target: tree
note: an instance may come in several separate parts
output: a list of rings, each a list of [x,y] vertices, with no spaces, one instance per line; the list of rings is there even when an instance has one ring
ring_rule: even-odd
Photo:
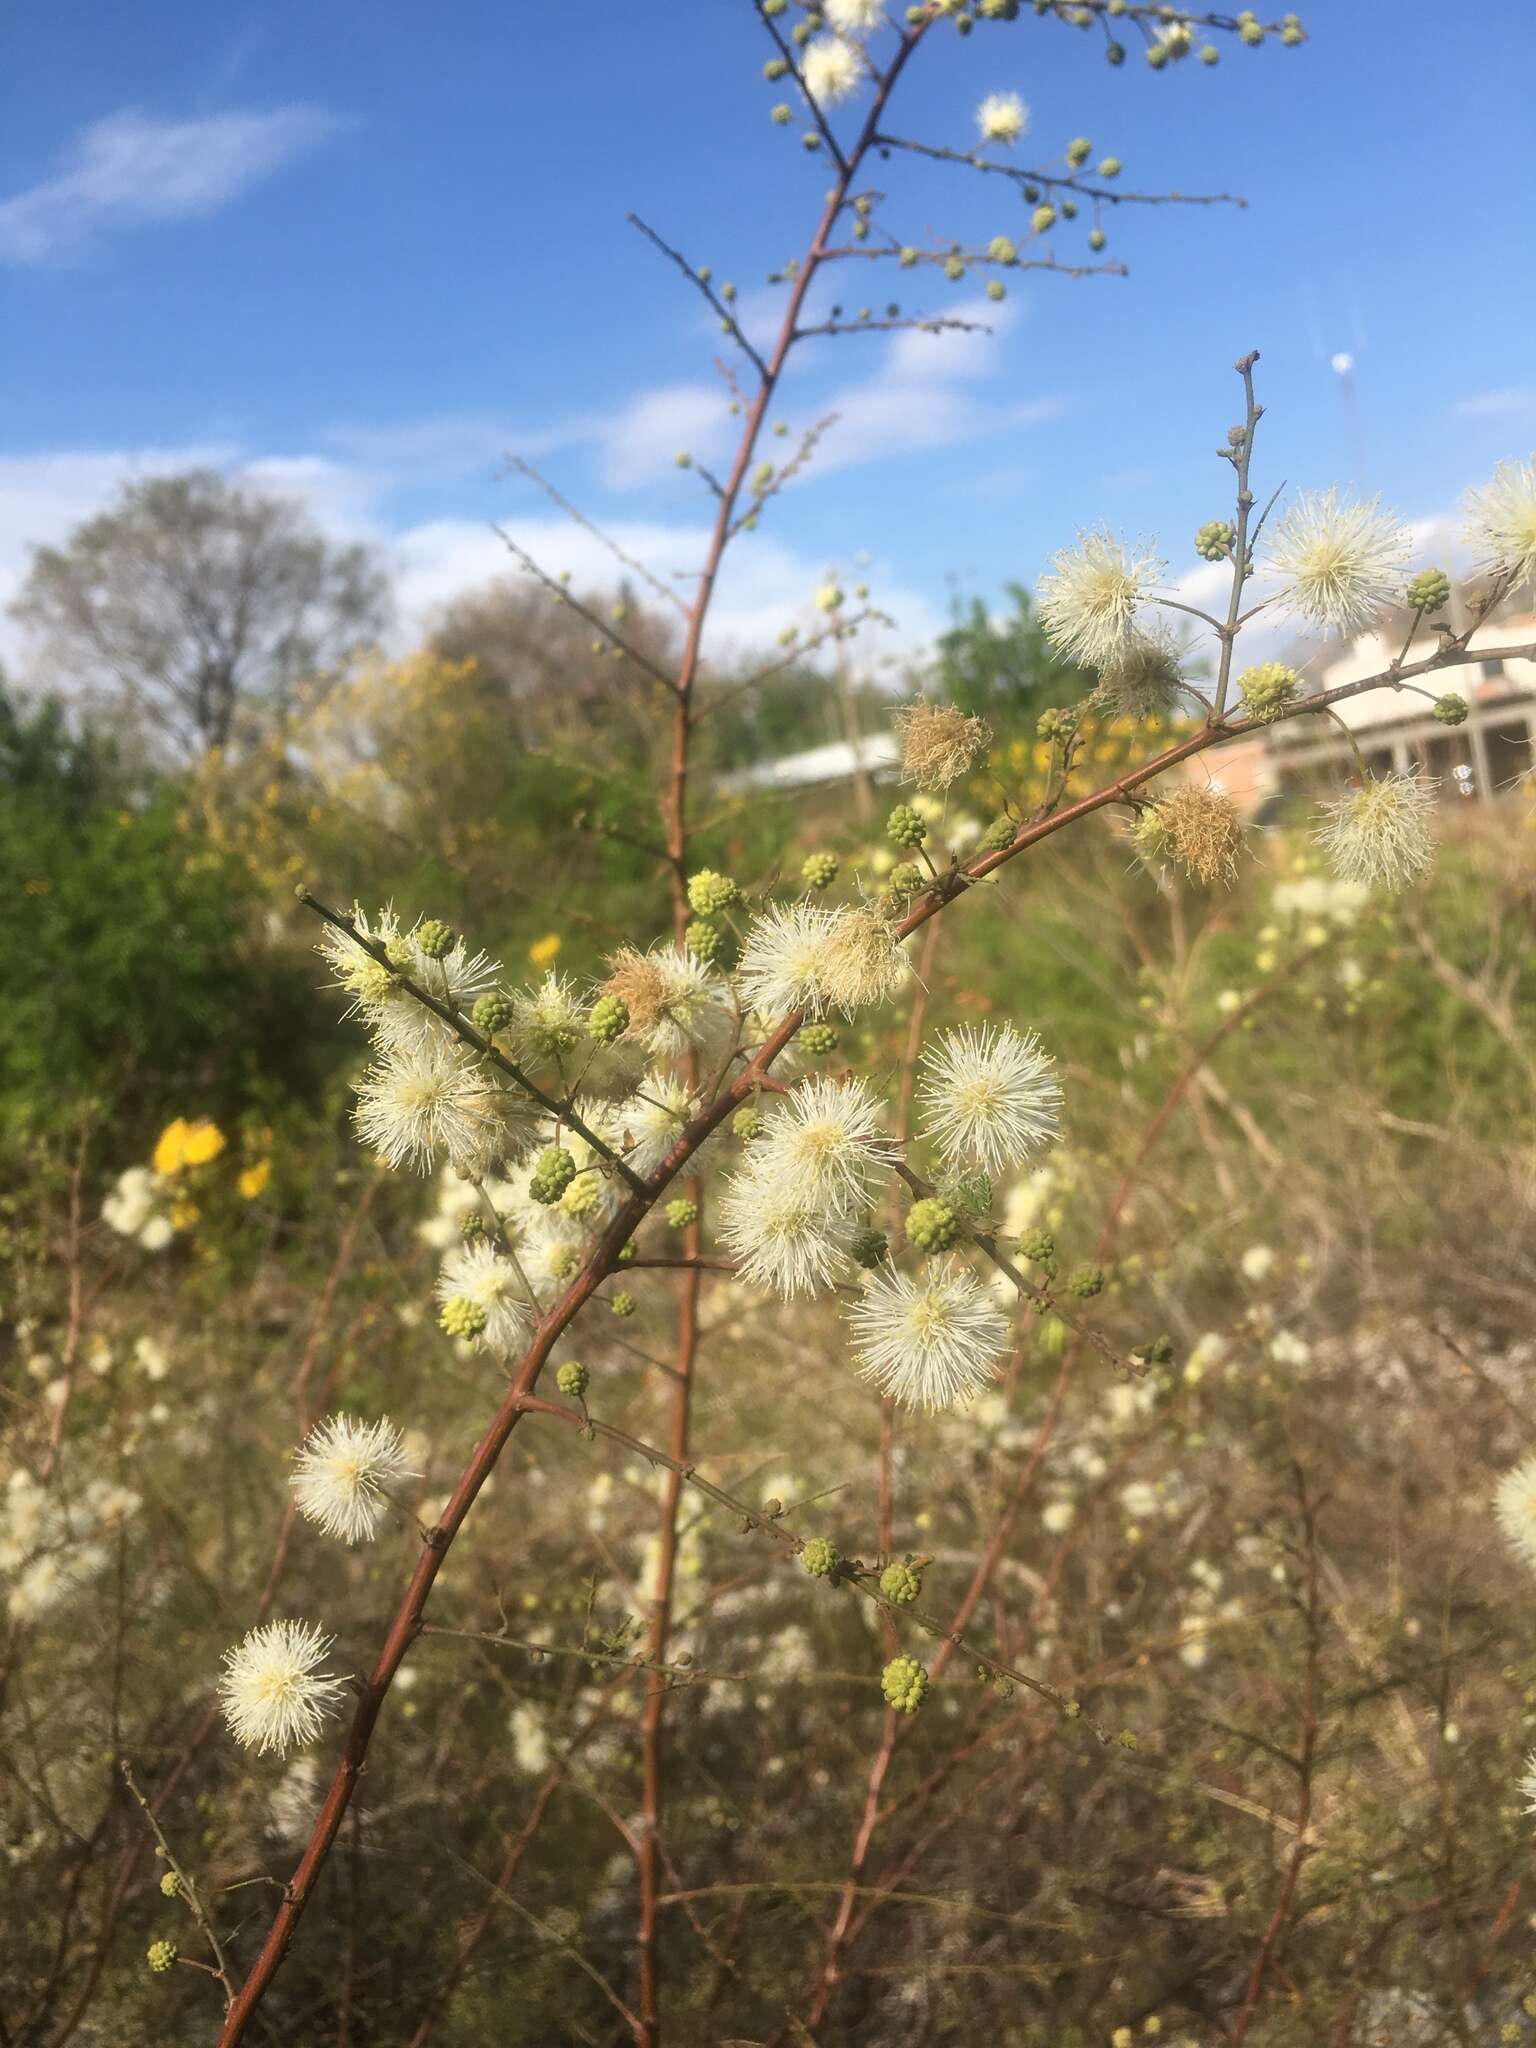
[[[39,638],[53,681],[91,696],[114,695],[173,752],[191,756],[236,742],[255,723],[258,710],[282,718],[299,678],[331,667],[350,646],[376,636],[387,616],[387,586],[367,548],[329,544],[298,504],[206,469],[128,484],[115,505],[79,526],[62,549],[38,548],[13,614]]]
[[[956,596],[952,609],[952,625],[939,639],[931,679],[938,692],[969,713],[990,717],[1001,729],[1027,722],[1048,706],[1066,704],[1092,687],[1092,677],[1060,656],[1052,646],[1035,615],[1029,591],[1015,582],[1005,586],[1014,608],[1011,614],[997,616],[977,597],[967,606]]]

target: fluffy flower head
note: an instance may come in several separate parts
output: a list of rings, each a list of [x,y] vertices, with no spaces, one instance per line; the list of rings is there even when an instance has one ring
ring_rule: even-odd
[[[1428,870],[1435,856],[1431,825],[1436,809],[1436,783],[1416,775],[1393,773],[1372,779],[1323,806],[1324,822],[1316,835],[1338,877],[1345,882],[1398,890]]]
[[[1009,1325],[987,1291],[966,1268],[952,1258],[930,1263],[916,1280],[895,1269],[871,1278],[849,1317],[864,1376],[904,1406],[938,1409],[970,1398],[996,1377],[997,1361],[1006,1346]]]
[[[1347,633],[1369,622],[1381,608],[1402,598],[1410,549],[1410,537],[1393,516],[1380,510],[1379,500],[1357,501],[1332,488],[1325,492],[1303,493],[1270,537],[1265,568],[1282,583],[1281,604],[1315,628]]]
[[[723,1048],[730,1028],[723,983],[695,956],[686,950],[659,946],[645,953],[626,945],[613,956],[600,993],[618,997],[627,1007],[630,1020],[626,1037],[657,1059],[678,1059],[695,1045],[710,1054]]]
[[[253,1629],[235,1648],[225,1653],[219,1688],[225,1718],[238,1742],[261,1753],[281,1753],[314,1740],[334,1711],[344,1681],[318,1671],[334,1642],[315,1624],[282,1620]]]
[[[1465,537],[1483,551],[1489,569],[1512,574],[1518,582],[1536,573],[1536,457],[1526,461],[1501,462],[1488,485],[1469,491],[1465,503]]]
[[[991,728],[984,719],[966,714],[957,706],[919,702],[897,711],[895,721],[902,750],[903,780],[929,791],[944,791],[975,762],[991,740]]]
[[[719,1206],[720,1234],[744,1278],[789,1300],[832,1283],[846,1270],[851,1225],[802,1186],[790,1180],[770,1163],[764,1167],[751,1157],[747,1166],[727,1183]]]
[[[443,1154],[456,1166],[479,1171],[496,1162],[510,1146],[519,1120],[527,1122],[527,1114],[513,1097],[491,1084],[483,1070],[453,1041],[434,1039],[392,1049],[358,1083],[355,1122],[362,1143],[382,1156],[391,1168],[429,1172]]]
[[[530,1325],[529,1309],[513,1263],[501,1255],[495,1245],[480,1239],[457,1246],[446,1256],[434,1291],[442,1304],[454,1298],[466,1298],[485,1314],[485,1323],[477,1341],[506,1358],[518,1351]]]
[[[923,1055],[923,1077],[918,1090],[923,1136],[936,1145],[950,1166],[975,1165],[994,1176],[1020,1165],[1034,1148],[1059,1136],[1062,1095],[1052,1058],[1041,1049],[1037,1035],[1003,1027],[966,1027],[944,1033]]]
[[[849,1215],[866,1209],[880,1168],[893,1149],[881,1130],[882,1109],[864,1080],[843,1081],[818,1076],[799,1085],[767,1119],[765,1129],[752,1154],[754,1176],[765,1182],[778,1178],[826,1214]]]
[[[861,54],[855,44],[837,35],[826,35],[818,38],[807,46],[801,60],[801,74],[807,94],[820,107],[827,107],[848,99],[859,87],[865,75]]]
[[[850,1017],[861,1007],[891,999],[903,987],[910,974],[910,963],[887,916],[875,904],[863,903],[834,912],[823,953],[821,978],[828,1002]]]
[[[824,977],[828,940],[835,921],[835,912],[807,903],[770,904],[749,926],[736,976],[744,1007],[775,1023],[791,1012],[801,1010],[814,1017],[822,1015],[829,1001]]]
[[[657,1170],[699,1106],[681,1080],[654,1071],[643,1078],[634,1094],[613,1113],[617,1147],[622,1145],[625,1135],[632,1141],[623,1155],[629,1167],[643,1178]]]
[[[871,33],[880,26],[884,18],[883,0],[824,0],[821,11],[829,26],[841,36],[862,36]]]
[[[1097,694],[1100,700],[1121,714],[1138,719],[1168,716],[1176,708],[1183,685],[1177,651],[1166,629],[1132,632],[1102,672]]]
[[[1507,1472],[1500,1481],[1494,1497],[1495,1516],[1509,1545],[1526,1564],[1536,1568],[1536,1454],[1532,1454]]]
[[[291,1484],[298,1511],[325,1532],[351,1544],[374,1537],[387,1509],[386,1488],[394,1481],[409,1476],[400,1431],[385,1418],[370,1424],[343,1414],[332,1415],[316,1425],[294,1457]]]
[[[1029,116],[1027,107],[1018,94],[1013,92],[999,92],[988,95],[977,109],[977,126],[983,140],[1008,145],[1016,143],[1026,132]]]
[[[1134,550],[1105,528],[1082,533],[1074,547],[1057,552],[1039,586],[1039,614],[1045,630],[1060,651],[1100,668],[1108,667],[1123,651],[1131,635],[1134,616],[1161,564],[1152,550],[1139,544]]]

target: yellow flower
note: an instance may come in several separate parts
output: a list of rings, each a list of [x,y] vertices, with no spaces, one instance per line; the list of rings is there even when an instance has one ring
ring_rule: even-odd
[[[169,1211],[169,1220],[174,1230],[187,1230],[198,1218],[199,1212],[197,1206],[189,1200],[181,1199],[176,1202]]]
[[[528,950],[528,956],[533,965],[542,968],[548,966],[556,957],[560,951],[563,943],[562,936],[557,933],[549,933],[532,944]]]
[[[204,1118],[193,1122],[178,1118],[164,1129],[154,1149],[152,1164],[156,1172],[168,1176],[177,1174],[185,1168],[211,1162],[224,1150],[226,1141],[216,1124]]]
[[[272,1170],[271,1159],[264,1159],[245,1169],[239,1176],[237,1184],[240,1195],[247,1200],[254,1200],[262,1194],[269,1182]]]
[[[188,1127],[186,1120],[178,1118],[163,1130],[156,1144],[152,1157],[152,1166],[157,1173],[167,1175],[177,1173],[184,1163],[184,1150]]]

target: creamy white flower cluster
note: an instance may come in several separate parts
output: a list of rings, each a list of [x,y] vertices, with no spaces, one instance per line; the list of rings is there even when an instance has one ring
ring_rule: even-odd
[[[5,1603],[11,1619],[19,1623],[35,1621],[63,1603],[102,1572],[112,1560],[111,1534],[140,1507],[140,1497],[128,1488],[98,1476],[74,1494],[41,1483],[20,1466],[10,1474],[0,1506],[0,1574],[9,1580]]]

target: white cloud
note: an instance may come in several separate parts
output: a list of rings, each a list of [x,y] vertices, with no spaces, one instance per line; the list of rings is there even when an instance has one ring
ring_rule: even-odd
[[[709,463],[717,457],[727,438],[730,398],[723,387],[704,384],[675,384],[642,393],[597,429],[602,442],[602,470],[604,482],[613,489],[631,489],[650,482],[675,465],[679,451]]]
[[[1457,401],[1452,409],[1456,415],[1465,418],[1524,421],[1536,419],[1536,386],[1521,386],[1483,392]]]
[[[318,107],[299,105],[262,112],[234,112],[183,121],[157,120],[130,109],[111,115],[82,131],[57,175],[0,202],[0,263],[35,264],[77,252],[100,231],[114,227],[207,217],[304,151],[327,139],[341,124],[338,117]]]

